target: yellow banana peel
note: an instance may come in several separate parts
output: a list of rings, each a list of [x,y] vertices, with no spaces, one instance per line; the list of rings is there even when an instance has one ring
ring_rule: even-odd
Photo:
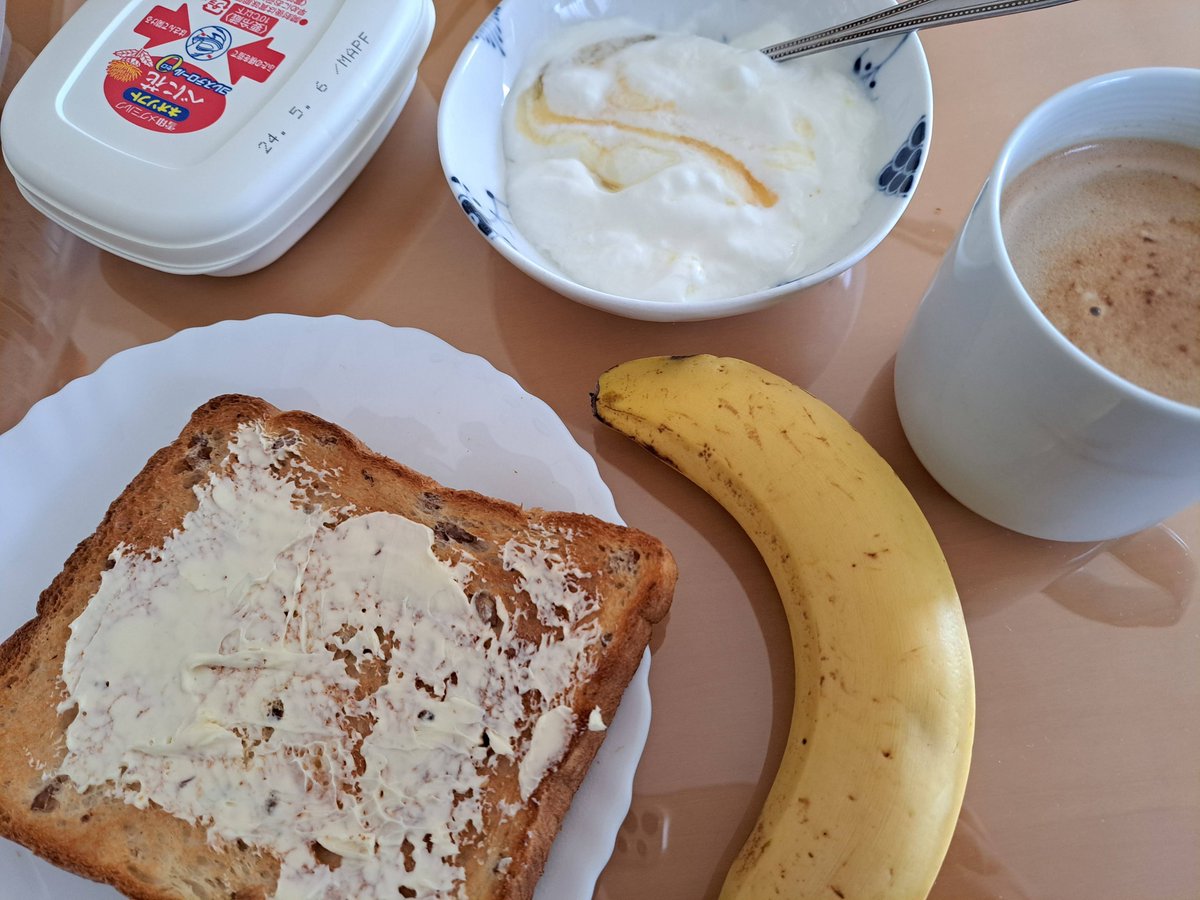
[[[707,356],[641,358],[603,373],[591,402],[598,419],[648,448],[713,496],[748,532],[769,567],[785,608],[795,658],[795,701],[784,757],[757,822],[726,877],[721,900],[762,900],[773,897],[843,900],[924,898],[937,876],[955,827],[968,775],[975,719],[974,681],[969,643],[958,595],[937,540],[914,499],[889,466],[843,417],[793,384],[745,361]]]

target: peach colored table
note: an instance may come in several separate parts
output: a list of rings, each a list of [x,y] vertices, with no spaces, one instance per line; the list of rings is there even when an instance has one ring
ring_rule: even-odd
[[[435,125],[439,94],[462,45],[491,8],[487,0],[439,0],[437,29],[411,101],[374,160],[331,212],[283,259],[262,272],[230,280],[168,276],[106,255],[47,224],[20,199],[6,170],[0,174],[0,430],[14,425],[34,402],[125,348],[166,337],[179,329],[268,312],[339,313],[425,329],[491,362],[551,405],[598,463],[625,519],[662,537],[676,553],[682,573],[672,614],[653,639],[653,722],[630,813],[595,896],[679,900],[713,896],[752,822],[782,752],[791,700],[791,660],[782,611],[766,569],[736,525],[698,489],[591,418],[587,395],[602,369],[630,357],[662,353],[710,352],[745,357],[796,381],[844,413],[898,470],[938,532],[960,590],[975,655],[978,719],[973,767],[960,824],[934,892],[937,898],[1059,898],[1169,900],[1200,897],[1200,609],[1197,584],[1200,509],[1193,508],[1140,535],[1100,545],[1058,544],[1020,537],[977,518],[946,495],[919,466],[900,431],[892,394],[893,355],[913,310],[1008,132],[1033,106],[1063,86],[1100,72],[1140,65],[1200,65],[1200,5],[1194,0],[1089,0],[1043,12],[931,31],[923,37],[934,79],[936,109],[931,158],[908,213],[885,243],[845,276],[760,313],[705,324],[667,325],[627,321],[572,304],[516,272],[482,241],[453,201],[438,164]],[[7,0],[13,44],[0,98],[77,3],[61,0]]]

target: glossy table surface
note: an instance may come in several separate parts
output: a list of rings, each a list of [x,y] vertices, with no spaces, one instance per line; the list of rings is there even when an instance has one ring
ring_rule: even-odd
[[[591,417],[587,396],[601,370],[625,359],[651,354],[707,352],[748,358],[804,386],[845,415],[892,464],[921,504],[942,544],[960,592],[975,659],[978,712],[973,764],[960,823],[932,895],[938,898],[1063,898],[1165,900],[1200,897],[1200,609],[1197,605],[1200,509],[1192,508],[1136,536],[1101,544],[1062,544],[1021,537],[976,517],[943,492],[917,462],[901,433],[892,393],[893,355],[914,309],[1009,131],[1036,104],[1069,83],[1106,71],[1143,65],[1200,65],[1200,5],[1193,0],[1087,0],[1042,12],[934,30],[922,36],[934,80],[935,125],[928,165],[908,211],[889,238],[848,274],[755,314],[710,322],[673,325],[630,321],[578,306],[523,276],[486,245],[455,203],[439,166],[435,126],[440,91],[462,47],[492,7],[484,0],[437,0],[437,27],[411,100],[378,153],[340,201],[288,255],[261,272],[231,279],[166,275],[108,255],[54,228],[23,202],[6,170],[0,173],[0,430],[16,424],[32,404],[126,348],[164,338],[181,329],[266,313],[339,314],[421,328],[489,361],[550,405],[597,462],[625,520],[663,538],[678,558],[681,574],[673,610],[652,641],[653,720],[630,811],[595,895],[606,900],[711,898],[752,823],[783,749],[791,702],[791,653],[778,595],[751,543],[705,494]],[[76,4],[71,0],[8,0],[6,19],[12,38],[0,99]]]

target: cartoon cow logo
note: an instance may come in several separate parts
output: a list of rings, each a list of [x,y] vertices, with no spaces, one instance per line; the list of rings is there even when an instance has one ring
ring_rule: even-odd
[[[208,25],[195,30],[188,38],[185,47],[187,54],[192,58],[199,61],[208,61],[220,57],[229,49],[233,39],[231,32],[226,28],[215,25]]]

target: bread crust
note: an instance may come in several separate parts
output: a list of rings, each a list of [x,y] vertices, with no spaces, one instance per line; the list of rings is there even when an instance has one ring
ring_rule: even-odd
[[[110,507],[96,531],[76,547],[61,572],[39,598],[36,615],[0,647],[0,834],[24,845],[51,862],[137,898],[219,897],[255,900],[272,896],[279,873],[278,858],[243,844],[210,848],[205,829],[155,808],[140,810],[101,787],[79,792],[65,776],[52,777],[65,758],[64,735],[72,714],[57,711],[66,692],[60,675],[70,626],[96,592],[112,551],[122,542],[138,551],[161,545],[198,503],[193,488],[223,461],[230,438],[241,423],[260,422],[269,435],[300,434],[304,461],[325,474],[322,486],[353,507],[356,515],[376,511],[395,512],[427,525],[436,533],[435,553],[451,557],[460,547],[539,527],[570,538],[613,596],[604,598],[599,615],[604,638],[598,645],[594,675],[577,688],[573,703],[578,724],[565,755],[516,815],[488,823],[482,842],[463,851],[467,897],[525,900],[531,896],[563,818],[604,736],[587,729],[588,712],[596,706],[609,723],[649,641],[652,627],[667,613],[676,580],[675,563],[663,544],[647,534],[584,515],[527,508],[470,491],[455,490],[371,450],[343,428],[303,411],[280,411],[262,399],[241,395],[222,395],[198,408],[176,440],[154,454]],[[501,575],[486,573],[499,585]]]

